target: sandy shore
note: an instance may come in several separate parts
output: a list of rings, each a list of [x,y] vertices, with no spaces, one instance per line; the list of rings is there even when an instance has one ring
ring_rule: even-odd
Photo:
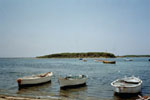
[[[50,98],[47,99],[39,98],[26,97],[12,96],[4,95],[0,95],[0,100],[65,100],[67,99],[63,99],[55,98],[56,99]]]
[[[2,95],[0,95],[0,100],[77,100],[75,99],[65,97],[61,98],[52,98],[54,97],[50,98],[45,98],[47,99],[43,98],[37,97],[39,98],[30,97],[16,96]],[[87,100],[112,100],[110,99],[104,99],[89,97],[84,97],[80,99],[85,100],[83,99]]]

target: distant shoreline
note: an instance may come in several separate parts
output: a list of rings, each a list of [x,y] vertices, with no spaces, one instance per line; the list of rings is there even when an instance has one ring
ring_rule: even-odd
[[[129,55],[117,56],[111,57],[105,56],[95,57],[91,56],[87,57],[45,57],[49,55],[47,55],[43,56],[31,57],[0,57],[0,59],[20,59],[24,58],[25,59],[29,59],[34,58],[32,59],[41,58],[120,58],[133,57],[150,57],[150,55]],[[51,55],[53,55],[52,53]]]
[[[123,56],[115,56],[118,57],[150,57],[150,55],[125,55]]]

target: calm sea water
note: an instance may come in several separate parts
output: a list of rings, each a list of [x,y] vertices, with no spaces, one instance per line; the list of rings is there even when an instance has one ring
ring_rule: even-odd
[[[141,95],[150,95],[150,62],[147,60],[150,58],[133,58],[132,57],[133,61],[125,61],[121,58],[114,58],[109,60],[115,60],[118,62],[115,64],[104,64],[100,62],[94,62],[94,59],[91,58],[87,59],[87,62],[84,62],[78,59],[46,59],[24,58],[1,58],[0,61],[0,94],[12,95],[19,96],[36,97],[45,98],[66,98],[70,100],[124,100],[132,100],[136,98],[137,98],[137,96],[133,97],[127,97],[125,98],[117,96],[114,95],[113,89],[110,84],[113,80],[126,76],[132,76],[130,75],[139,76],[143,81],[142,91]],[[30,87],[19,90],[18,91],[18,86],[16,80],[17,78],[25,76],[29,76],[35,74],[43,73],[51,71],[55,74],[52,78],[52,82],[40,86]],[[87,86],[79,88],[73,89],[61,90],[58,83],[58,77],[61,76],[65,76],[69,74],[74,75],[84,74],[88,75],[89,78],[87,82]],[[102,57],[101,60],[103,60]]]

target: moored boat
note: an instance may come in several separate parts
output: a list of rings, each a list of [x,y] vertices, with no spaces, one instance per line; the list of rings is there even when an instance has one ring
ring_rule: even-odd
[[[85,59],[83,59],[83,62],[87,62],[87,60]]]
[[[79,60],[83,60],[83,58],[79,58]]]
[[[117,62],[115,61],[103,61],[103,63],[108,64],[115,64]]]
[[[103,62],[105,60],[98,60],[96,59],[93,61],[98,62]]]
[[[60,77],[58,78],[60,86],[62,89],[66,88],[70,88],[80,86],[86,85],[86,82],[88,78],[86,75],[80,75],[76,76],[68,76],[64,78]]]
[[[36,75],[28,76],[22,78],[18,78],[17,80],[19,88],[20,87],[31,86],[41,84],[46,83],[51,81],[51,78],[53,74],[52,72],[50,72],[41,74]]]
[[[126,59],[123,60],[128,61],[133,61],[133,59],[124,58]]]
[[[126,93],[124,94],[128,93],[126,94],[131,93],[140,93],[141,92],[142,80],[136,77],[132,76],[133,77],[127,77],[119,79],[116,80],[111,83],[111,84],[114,88],[114,92],[117,93]]]

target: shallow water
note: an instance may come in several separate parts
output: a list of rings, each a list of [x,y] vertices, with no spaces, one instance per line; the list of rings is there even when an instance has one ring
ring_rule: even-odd
[[[0,94],[12,95],[19,96],[36,97],[45,98],[68,98],[72,100],[126,100],[133,100],[138,97],[137,96],[129,97],[128,96],[122,97],[114,95],[113,89],[110,84],[113,80],[126,76],[132,76],[130,75],[138,76],[143,80],[142,91],[141,95],[150,95],[150,77],[149,79],[150,73],[150,62],[147,60],[150,58],[133,58],[132,57],[133,61],[125,61],[121,58],[106,59],[109,60],[116,60],[116,64],[104,64],[100,62],[95,62],[94,59],[90,58],[87,59],[87,62],[84,62],[78,59],[46,59],[24,58],[1,58],[0,61]],[[52,78],[52,82],[38,86],[30,87],[19,90],[18,91],[18,86],[16,80],[17,78],[25,76],[29,76],[34,74],[45,73],[43,72],[48,72],[51,71],[55,74]],[[87,82],[87,86],[79,88],[73,89],[61,90],[58,83],[58,77],[61,76],[65,76],[69,74],[73,75],[77,75],[82,74],[88,75],[89,78]],[[102,60],[106,58],[98,58]]]

